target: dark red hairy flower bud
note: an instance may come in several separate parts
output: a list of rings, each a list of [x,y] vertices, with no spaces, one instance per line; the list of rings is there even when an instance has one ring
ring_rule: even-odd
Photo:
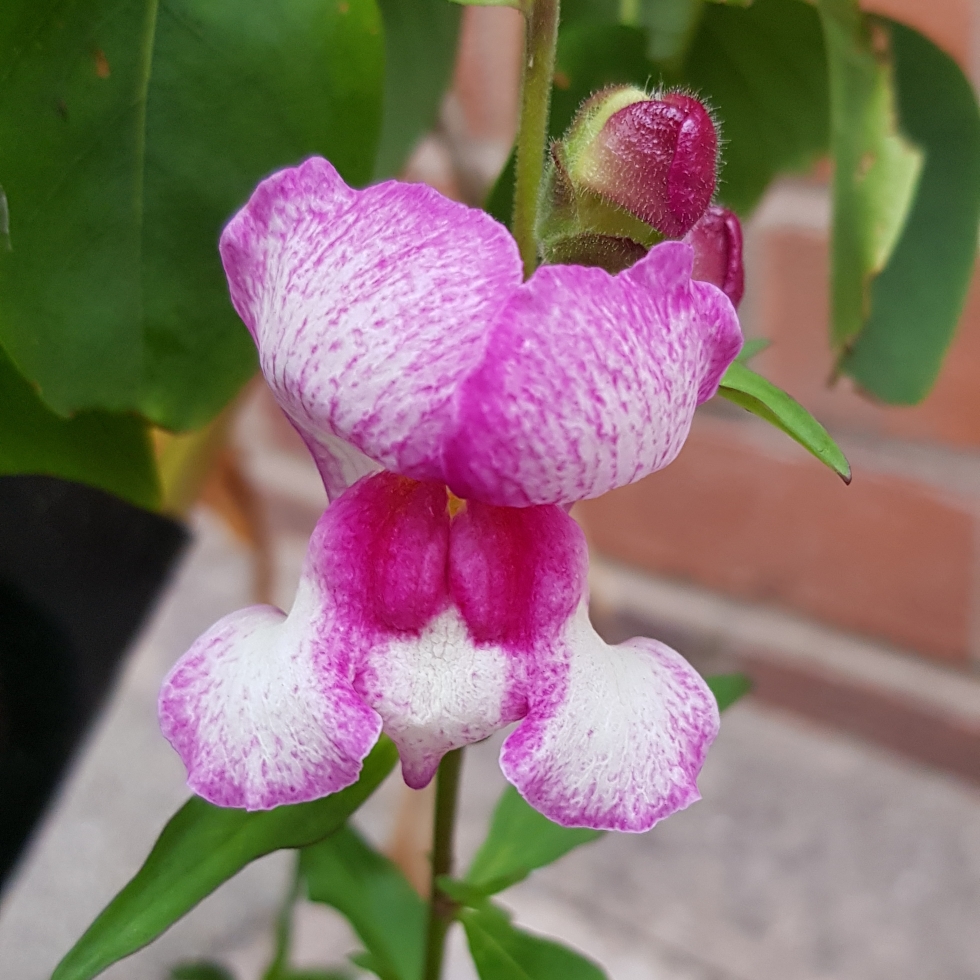
[[[718,206],[711,206],[683,240],[693,247],[694,253],[693,279],[711,283],[723,290],[737,308],[744,294],[743,237],[739,219],[733,212]]]
[[[694,97],[676,91],[653,99],[638,89],[612,90],[586,104],[581,122],[573,125],[568,138],[569,173],[573,183],[615,204],[670,238],[679,238],[692,228],[708,207],[715,191],[718,141],[713,120],[704,105]]]

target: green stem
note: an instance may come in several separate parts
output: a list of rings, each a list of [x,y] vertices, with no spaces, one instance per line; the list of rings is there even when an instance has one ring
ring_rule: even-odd
[[[525,12],[526,26],[525,57],[521,96],[520,120],[516,144],[516,174],[514,198],[513,232],[522,258],[525,278],[529,278],[537,266],[537,247],[535,227],[544,163],[559,20],[559,0],[526,0]]]
[[[438,878],[452,873],[454,836],[459,782],[463,749],[457,749],[444,756],[438,768],[431,861],[431,881],[425,969],[422,980],[440,980],[447,931],[455,916],[456,904],[438,888]]]
[[[294,861],[294,866],[290,887],[277,918],[275,952],[272,960],[263,975],[263,980],[279,980],[288,966],[290,949],[292,937],[292,921],[294,907],[300,891],[299,855],[297,851]]]

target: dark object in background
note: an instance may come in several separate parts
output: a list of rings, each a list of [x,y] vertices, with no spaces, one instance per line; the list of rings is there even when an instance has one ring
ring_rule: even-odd
[[[0,885],[8,873],[64,769],[70,755],[105,696],[123,653],[152,605],[188,535],[183,526],[173,520],[141,510],[99,490],[46,476],[0,476]]]

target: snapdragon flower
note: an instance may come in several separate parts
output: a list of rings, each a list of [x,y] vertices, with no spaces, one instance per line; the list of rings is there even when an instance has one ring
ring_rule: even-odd
[[[234,305],[256,342],[261,369],[278,403],[311,449],[331,501],[311,538],[294,605],[288,615],[268,605],[241,610],[219,621],[179,660],[164,683],[159,704],[162,729],[187,766],[189,787],[217,805],[261,809],[314,799],[349,786],[382,730],[397,744],[407,785],[419,788],[430,782],[444,753],[518,722],[501,747],[501,770],[530,804],[561,825],[641,831],[698,798],[696,779],[718,727],[717,703],[702,679],[677,652],[646,637],[610,647],[597,635],[587,618],[587,546],[567,507],[643,477],[672,462],[684,443],[696,406],[711,396],[742,343],[735,310],[719,287],[691,279],[693,248],[679,241],[662,242],[620,274],[574,265],[542,267],[524,283],[516,244],[506,230],[486,214],[445,199],[429,187],[390,182],[359,191],[348,188],[327,161],[312,159],[267,178],[223,232],[220,246]]]

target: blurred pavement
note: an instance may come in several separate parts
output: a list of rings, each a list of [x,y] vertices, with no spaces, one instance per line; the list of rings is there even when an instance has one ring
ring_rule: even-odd
[[[569,941],[602,961],[614,980],[974,980],[980,977],[980,792],[976,787],[748,701],[729,711],[701,781],[704,800],[643,836],[612,836],[582,849],[506,895],[520,923]],[[249,555],[206,510],[196,518],[197,541],[134,652],[111,703],[0,905],[0,976],[5,980],[43,980],[85,926],[138,867],[163,823],[186,797],[180,763],[155,729],[155,696],[160,679],[171,662],[214,618],[249,601]],[[115,980],[164,980],[168,965],[183,959],[212,955],[238,968],[240,980],[255,980],[268,947],[268,924],[289,868],[284,854],[258,862],[211,897],[160,941],[104,975]],[[460,849],[464,858],[475,850],[503,781],[496,766],[497,739],[470,750],[465,765]],[[356,944],[343,923],[328,910],[307,906],[298,915],[297,961],[301,966],[340,960]],[[369,834],[384,844],[405,791],[395,776],[365,809],[361,822]],[[277,536],[278,599],[289,600],[305,544],[301,533]],[[452,980],[473,977],[457,935],[451,965]]]

